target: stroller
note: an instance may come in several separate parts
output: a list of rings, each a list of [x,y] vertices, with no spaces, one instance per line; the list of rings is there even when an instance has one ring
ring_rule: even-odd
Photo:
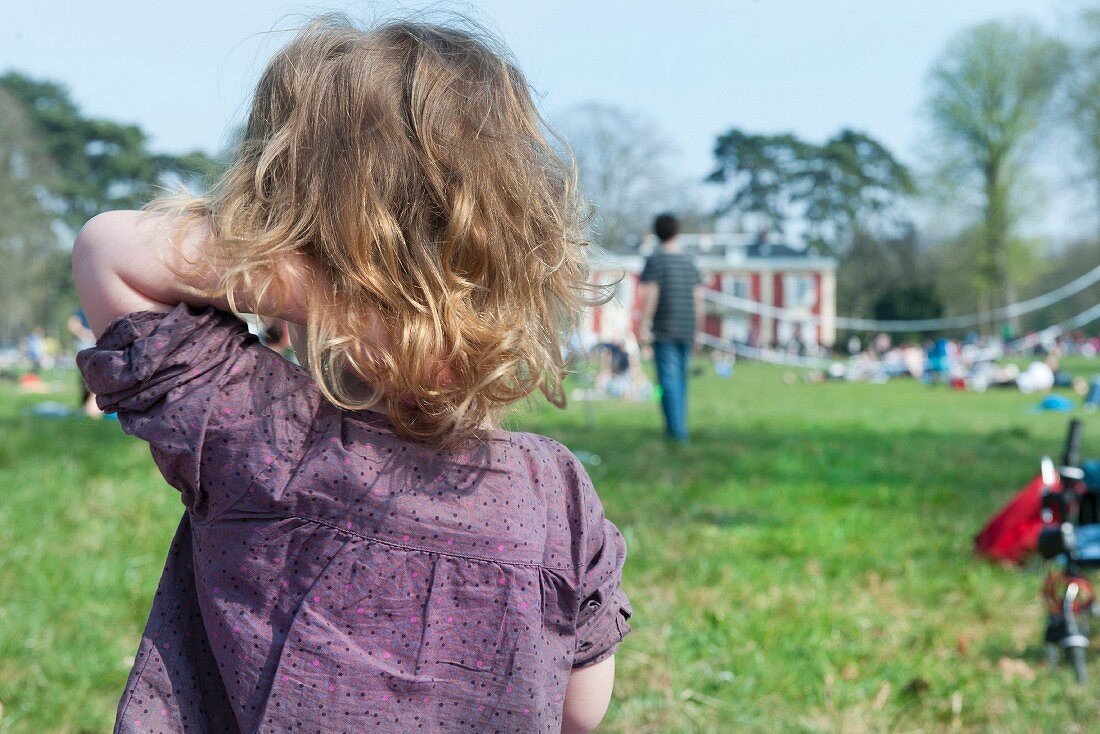
[[[1045,639],[1051,664],[1056,666],[1064,650],[1079,684],[1087,681],[1086,652],[1089,645],[1089,618],[1100,615],[1093,585],[1086,575],[1088,570],[1100,567],[1100,461],[1081,462],[1080,451],[1083,424],[1075,419],[1070,423],[1062,465],[1057,469],[1050,457],[1043,457],[1041,464],[1041,529],[1038,536],[1038,549],[1043,558],[1055,561],[1043,583],[1042,596],[1048,612]]]

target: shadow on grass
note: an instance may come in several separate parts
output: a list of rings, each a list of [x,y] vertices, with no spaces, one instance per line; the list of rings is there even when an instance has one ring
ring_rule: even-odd
[[[772,515],[766,515],[759,512],[708,507],[697,507],[685,513],[684,519],[689,522],[705,524],[720,528],[755,527],[777,527],[783,524],[782,518]]]
[[[784,431],[768,425],[697,431],[688,445],[669,444],[657,430],[624,424],[594,429],[572,425],[535,424],[532,429],[544,431],[578,453],[599,455],[599,464],[586,466],[611,516],[619,523],[703,524],[719,528],[776,527],[790,522],[806,512],[849,508],[896,513],[931,513],[955,523],[970,520],[975,533],[984,519],[1035,473],[1041,454],[1058,452],[1061,435],[1038,436],[1018,427],[973,433],[923,428],[876,430],[860,425],[792,428]],[[116,423],[24,417],[0,419],[0,465],[68,461],[82,478],[144,468],[133,454],[147,451],[141,443],[124,436]]]
[[[688,446],[670,445],[655,431],[618,426],[604,430],[552,425],[545,431],[575,451],[599,455],[600,464],[587,467],[608,509],[630,521],[699,522],[724,527],[782,523],[811,507],[852,505],[901,512],[927,511],[982,520],[1034,474],[1043,453],[1058,453],[1061,435],[1034,437],[1030,431],[1016,428],[976,433],[923,429],[876,431],[863,426],[837,426],[783,430],[762,426],[719,431],[698,430]],[[791,505],[765,511],[738,503],[742,500],[758,501],[761,492],[791,499]]]
[[[670,446],[662,439],[649,406],[601,414],[597,428],[586,428],[578,414],[542,412],[523,418],[522,428],[549,434],[574,450],[601,456],[587,465],[611,518],[630,536],[627,581],[636,608],[635,633],[623,649],[620,704],[607,725],[616,731],[799,731],[815,709],[838,727],[871,711],[883,721],[913,721],[898,730],[939,731],[950,695],[965,691],[964,730],[1004,730],[999,658],[1041,655],[1037,578],[975,563],[969,557],[971,539],[987,516],[1035,472],[1040,454],[1059,452],[1064,422],[1049,419],[1010,425],[983,422],[889,425],[857,422],[845,408],[815,424],[794,418],[727,414],[710,427],[698,427],[689,446]],[[29,717],[28,731],[76,730],[75,722],[107,722],[126,672],[119,660],[132,653],[166,545],[181,508],[174,492],[160,480],[143,443],[123,436],[116,423],[0,417],[0,474],[11,486],[0,498],[0,535],[36,574],[0,569],[0,587],[12,590],[1,603],[21,626],[0,637],[0,662],[7,656],[16,672],[47,648],[50,686],[0,666],[0,689],[9,711]],[[1039,731],[1039,705],[1055,690],[1042,671],[1023,705],[1020,730]],[[723,706],[697,710],[698,727],[683,728],[689,692]],[[982,648],[967,658],[951,652],[960,634],[978,634]],[[915,709],[903,691],[917,677],[933,687]],[[67,542],[30,545],[44,534]],[[823,692],[828,675],[836,688],[829,702]],[[885,681],[895,692],[875,704]],[[68,608],[81,610],[79,623],[65,616]]]

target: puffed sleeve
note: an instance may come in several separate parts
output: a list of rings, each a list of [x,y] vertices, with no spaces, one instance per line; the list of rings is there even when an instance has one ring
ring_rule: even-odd
[[[255,384],[262,370],[267,397],[281,384],[283,393],[292,393],[302,382],[302,370],[264,348],[237,317],[210,307],[196,310],[182,303],[168,313],[136,312],[116,319],[106,329],[94,347],[78,353],[77,364],[102,411],[116,413],[123,430],[148,442],[154,459],[166,481],[181,492],[183,504],[200,518],[231,504],[247,485],[247,479],[233,486],[220,482],[218,493],[207,491],[201,476],[209,465],[232,467],[241,475],[272,452],[255,445],[270,438],[271,430],[260,431],[256,421],[260,413],[270,417],[270,398],[266,409],[258,404]],[[284,410],[303,410],[303,406],[284,405]],[[229,440],[234,431],[241,441]],[[210,448],[216,436],[218,447]]]
[[[573,668],[581,668],[596,664],[615,654],[621,642],[632,629],[627,621],[633,614],[630,602],[622,588],[622,570],[626,555],[625,541],[617,527],[605,517],[603,507],[583,466],[574,458],[575,475],[579,485],[582,513],[584,567],[581,572],[580,595],[581,601],[576,623],[576,641]]]

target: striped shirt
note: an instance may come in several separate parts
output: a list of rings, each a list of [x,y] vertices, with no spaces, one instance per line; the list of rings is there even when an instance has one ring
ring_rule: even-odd
[[[683,253],[658,250],[647,259],[640,278],[642,283],[656,283],[659,287],[658,301],[652,327],[654,340],[692,343],[695,331],[695,314],[694,287],[702,281],[689,255]]]

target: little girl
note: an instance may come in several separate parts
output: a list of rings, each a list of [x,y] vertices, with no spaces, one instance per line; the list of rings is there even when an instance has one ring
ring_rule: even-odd
[[[239,155],[210,195],[155,203],[148,212],[112,212],[96,217],[81,230],[72,254],[77,288],[98,343],[78,356],[81,369],[104,411],[116,411],[124,430],[149,442],[155,462],[186,505],[117,716],[117,732],[571,732],[595,729],[610,699],[615,649],[629,630],[630,606],[620,587],[625,548],[577,458],[551,439],[497,428],[504,408],[538,389],[560,405],[563,364],[559,336],[592,293],[587,290],[582,217],[570,170],[547,145],[524,78],[505,54],[463,29],[395,22],[364,32],[337,16],[313,22],[270,62],[258,87]],[[265,349],[229,311],[253,312],[299,324],[293,335],[304,369]]]

